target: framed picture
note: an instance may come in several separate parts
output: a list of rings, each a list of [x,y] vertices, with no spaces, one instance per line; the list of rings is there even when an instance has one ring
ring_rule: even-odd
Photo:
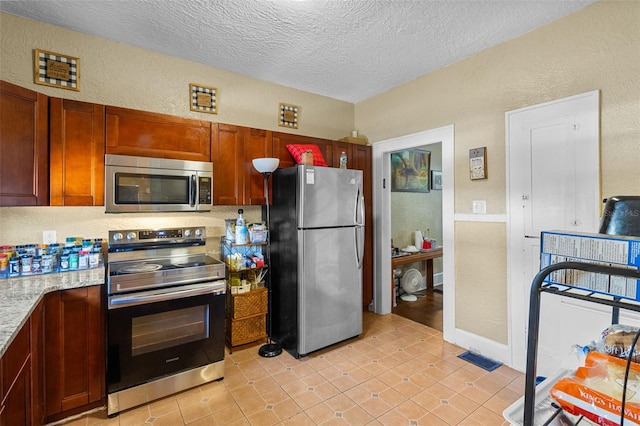
[[[434,190],[442,190],[442,172],[437,170],[432,170],[431,173],[431,189]]]
[[[282,127],[294,128],[298,129],[298,121],[300,109],[298,106],[291,105],[280,103],[279,106],[279,118],[278,125]]]
[[[193,83],[189,85],[190,97],[190,110],[193,111],[206,113],[217,114],[217,88],[205,86]]]
[[[480,147],[482,148],[469,149],[469,154],[470,180],[487,179],[486,160],[486,147]]]
[[[37,84],[61,88],[70,90],[79,91],[80,87],[80,60],[77,58],[57,53],[34,48],[34,83]]]
[[[430,192],[430,151],[411,149],[391,153],[391,192]]]

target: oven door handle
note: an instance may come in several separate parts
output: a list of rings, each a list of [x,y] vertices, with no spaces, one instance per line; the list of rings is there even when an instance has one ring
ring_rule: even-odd
[[[221,288],[219,284],[214,285],[208,284],[197,284],[193,285],[185,286],[178,290],[169,291],[163,290],[145,292],[136,294],[131,294],[119,296],[113,296],[109,298],[109,309],[113,309],[164,301],[180,299],[213,293],[218,294],[225,294],[224,286]]]

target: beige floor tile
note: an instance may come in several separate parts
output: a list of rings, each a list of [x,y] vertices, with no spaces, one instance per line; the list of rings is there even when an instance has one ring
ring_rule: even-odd
[[[284,420],[280,423],[284,426],[315,426],[316,424],[311,420],[307,414],[303,413],[298,413],[298,414],[290,418]]]
[[[180,406],[180,411],[177,413],[181,414],[184,421],[187,424],[196,420],[210,415],[212,412],[207,404],[208,400],[206,398],[203,401],[193,404],[182,406]],[[164,415],[169,415],[174,412],[171,412]]]
[[[181,416],[179,412],[171,412],[164,415],[156,417],[154,421],[152,422],[153,426],[172,426],[179,425],[183,422],[182,424],[187,424]]]
[[[347,424],[356,426],[357,425],[365,425],[372,421],[374,418],[362,408],[354,405],[348,409],[342,412],[341,418],[347,422]]]
[[[271,411],[262,411],[247,417],[247,419],[252,426],[270,426],[278,424],[280,421],[276,414]]]
[[[267,404],[264,400],[260,395],[257,395],[252,397],[238,400],[236,402],[244,414],[247,417],[261,411],[265,410],[267,406],[272,406],[272,404]]]
[[[223,424],[226,425],[241,421],[246,419],[240,408],[236,405],[234,405],[216,412],[213,415],[214,420],[219,424]]]
[[[302,408],[295,403],[292,399],[287,399],[272,405],[272,410],[278,417],[282,421],[298,415],[298,414],[303,412]]]
[[[452,406],[447,404],[442,404],[437,407],[430,412],[450,425],[457,425],[464,420],[467,414]]]
[[[297,359],[286,351],[278,357],[263,358],[258,355],[259,345],[241,348],[225,355],[225,379],[203,385],[122,413],[110,420],[104,412],[96,412],[66,422],[66,426],[136,426],[225,425],[240,426],[287,425],[295,426],[322,425],[414,426],[418,425],[439,426],[508,425],[501,413],[524,393],[524,375],[504,365],[490,373],[457,357],[465,350],[443,341],[441,332],[392,314],[383,316],[366,313],[363,317],[364,330],[361,336]]]
[[[335,410],[328,405],[327,402],[323,402],[312,407],[306,410],[305,409],[305,413],[314,424],[318,425],[323,424],[331,419],[335,417]]]
[[[477,426],[496,425],[500,425],[504,423],[505,419],[490,410],[483,407],[480,407],[472,413],[467,417],[459,424],[462,426]]]

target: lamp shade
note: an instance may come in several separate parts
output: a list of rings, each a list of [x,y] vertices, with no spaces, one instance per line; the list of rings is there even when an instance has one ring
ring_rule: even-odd
[[[279,158],[257,158],[252,160],[253,165],[256,170],[261,173],[270,173],[276,170],[279,164]]]

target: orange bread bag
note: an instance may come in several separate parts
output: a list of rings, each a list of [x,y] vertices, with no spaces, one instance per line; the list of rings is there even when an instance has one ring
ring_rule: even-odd
[[[611,426],[620,424],[622,398],[626,365],[626,360],[595,352],[589,352],[587,356],[583,367],[578,368],[574,376],[561,379],[550,390],[551,395],[565,411],[574,415],[582,415],[586,418],[600,425]],[[625,408],[625,425],[630,426],[634,425],[640,426],[640,364],[632,362],[630,367],[627,385]]]

